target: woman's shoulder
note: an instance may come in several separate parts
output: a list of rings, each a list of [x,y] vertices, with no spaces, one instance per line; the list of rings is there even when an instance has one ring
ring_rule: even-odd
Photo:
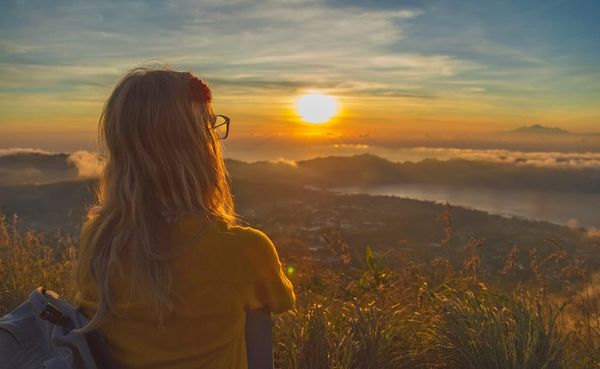
[[[222,228],[229,236],[237,240],[246,241],[259,241],[264,240],[268,238],[264,232],[256,228],[250,226],[246,226],[237,224],[231,225],[223,225]]]
[[[227,239],[227,243],[232,251],[241,252],[239,251],[256,252],[266,251],[273,248],[272,240],[262,231],[249,226],[237,225],[225,225],[222,229],[223,231],[222,235]]]

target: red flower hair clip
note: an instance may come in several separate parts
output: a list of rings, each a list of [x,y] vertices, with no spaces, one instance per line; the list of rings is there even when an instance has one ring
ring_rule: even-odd
[[[194,76],[193,75],[189,82],[189,94],[191,99],[197,101],[204,104],[212,102],[212,95],[210,87],[203,81]]]

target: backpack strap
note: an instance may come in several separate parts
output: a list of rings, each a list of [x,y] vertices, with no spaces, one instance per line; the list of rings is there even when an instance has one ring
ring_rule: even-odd
[[[88,320],[79,309],[75,309],[65,302],[56,300],[59,296],[53,293],[51,294],[46,294],[47,291],[43,288],[38,289],[46,298],[47,303],[44,309],[39,313],[39,317],[55,325],[63,327],[66,334],[76,328],[80,328],[86,324]],[[99,331],[95,330],[87,333],[81,333],[87,344],[90,353],[97,368],[106,369],[110,369],[114,368],[106,343]],[[55,302],[59,302],[72,314],[76,314],[75,318],[76,322],[58,306]]]
[[[61,326],[66,328],[68,326],[73,324],[70,318],[64,314],[62,312],[60,309],[50,302],[46,306],[38,315],[42,319],[47,321],[55,325]]]

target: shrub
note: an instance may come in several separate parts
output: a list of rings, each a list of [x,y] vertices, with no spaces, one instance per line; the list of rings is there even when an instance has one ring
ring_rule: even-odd
[[[488,292],[470,290],[463,293],[457,292],[449,296],[435,296],[432,302],[438,306],[443,323],[438,334],[437,349],[444,358],[449,368],[476,369],[480,368],[493,369],[561,369],[565,336],[561,331],[558,318],[560,310],[554,311],[551,304],[529,295],[518,296],[510,295],[494,295]]]

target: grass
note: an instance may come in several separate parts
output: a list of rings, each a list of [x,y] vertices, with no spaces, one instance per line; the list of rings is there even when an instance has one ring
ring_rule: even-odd
[[[483,368],[494,369],[563,369],[563,348],[566,337],[560,330],[560,326],[557,322],[558,312],[554,312],[550,305],[534,297],[522,296],[497,296],[486,292],[469,290],[462,293],[452,293],[449,297],[441,296],[434,296],[433,301],[440,311],[442,325],[434,340],[439,340],[436,346],[440,357],[444,358],[449,367],[469,369]]]
[[[0,314],[4,314],[24,301],[34,288],[41,286],[47,286],[58,291],[67,299],[73,299],[75,291],[73,272],[73,267],[75,260],[75,246],[70,238],[58,234],[50,238],[30,231],[20,231],[18,227],[18,220],[15,215],[9,222],[0,212]]]
[[[563,267],[564,277],[573,277],[573,293],[559,303],[548,295],[541,255],[532,255],[533,280],[540,284],[508,291],[486,285],[480,278],[480,261],[476,251],[482,246],[476,242],[466,246],[468,258],[457,266],[446,259],[436,259],[427,266],[413,264],[408,260],[393,268],[386,264],[389,255],[377,255],[367,246],[362,267],[351,266],[343,256],[337,267],[325,268],[320,265],[302,264],[292,277],[299,298],[296,310],[275,317],[274,342],[276,367],[284,369],[389,369],[393,368],[440,369],[577,369],[600,368],[600,299],[595,287],[596,280],[587,272],[581,259],[575,258],[572,264]],[[76,247],[68,237],[57,235],[50,237],[19,229],[17,220],[0,216],[0,314],[4,314],[24,300],[34,287],[42,285],[60,292],[68,300],[73,297],[74,287],[72,272]]]

